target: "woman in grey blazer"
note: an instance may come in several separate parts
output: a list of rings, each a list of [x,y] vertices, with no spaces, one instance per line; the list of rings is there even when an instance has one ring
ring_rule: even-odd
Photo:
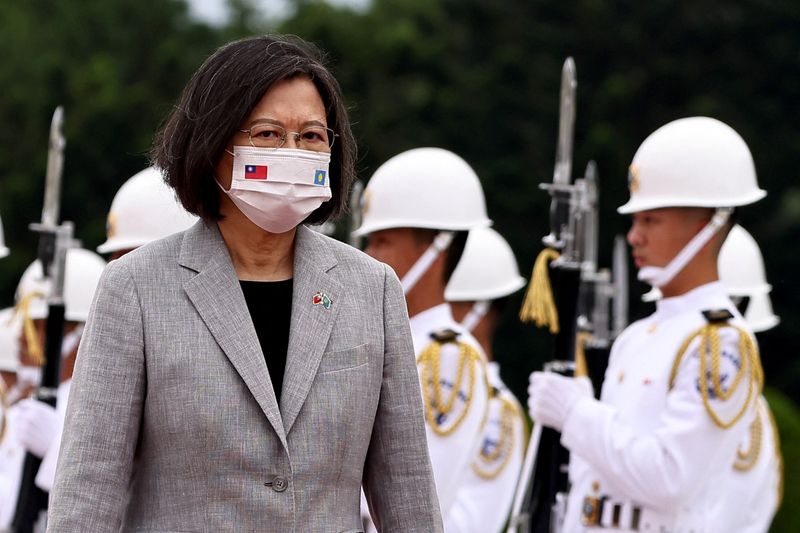
[[[441,531],[441,521],[426,445],[418,381],[403,294],[394,272],[358,251],[308,229],[301,223],[320,223],[341,213],[354,172],[355,146],[338,84],[312,47],[298,39],[259,37],[227,44],[210,57],[194,75],[154,143],[153,158],[185,208],[202,219],[190,229],[145,246],[109,264],[100,283],[78,355],[55,484],[51,498],[48,532],[116,531],[230,531],[323,532],[360,531],[359,494],[362,483],[377,525],[384,531]]]

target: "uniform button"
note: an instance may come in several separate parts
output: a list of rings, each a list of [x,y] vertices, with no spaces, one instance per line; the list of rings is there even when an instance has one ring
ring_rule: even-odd
[[[285,491],[288,486],[287,480],[283,477],[277,476],[272,480],[272,486],[273,490],[277,492],[281,492]]]

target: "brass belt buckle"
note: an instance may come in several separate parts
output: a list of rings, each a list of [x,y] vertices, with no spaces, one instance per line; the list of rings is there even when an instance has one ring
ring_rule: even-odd
[[[581,521],[583,525],[589,527],[601,525],[603,506],[607,497],[603,496],[601,497],[593,496],[586,496],[583,501]]]

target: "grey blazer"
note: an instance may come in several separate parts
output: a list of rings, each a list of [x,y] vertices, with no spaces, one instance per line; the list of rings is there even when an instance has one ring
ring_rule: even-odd
[[[296,235],[292,313],[285,375],[279,409],[256,333],[228,253],[217,227],[199,222],[189,230],[145,246],[108,265],[97,290],[77,360],[54,488],[51,495],[48,532],[154,531],[163,532],[347,532],[361,531],[359,506],[362,482],[378,526],[384,531],[441,531],[442,526],[426,442],[420,392],[403,293],[392,270],[354,249],[301,226]],[[318,291],[329,297],[330,307],[311,301]]]

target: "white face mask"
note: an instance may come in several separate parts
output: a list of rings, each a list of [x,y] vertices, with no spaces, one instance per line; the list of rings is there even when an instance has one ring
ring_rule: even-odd
[[[271,233],[283,233],[294,228],[323,203],[331,198],[329,171],[330,153],[284,148],[262,148],[246,146],[234,146],[231,188],[226,191],[220,186],[242,213],[257,226]]]

